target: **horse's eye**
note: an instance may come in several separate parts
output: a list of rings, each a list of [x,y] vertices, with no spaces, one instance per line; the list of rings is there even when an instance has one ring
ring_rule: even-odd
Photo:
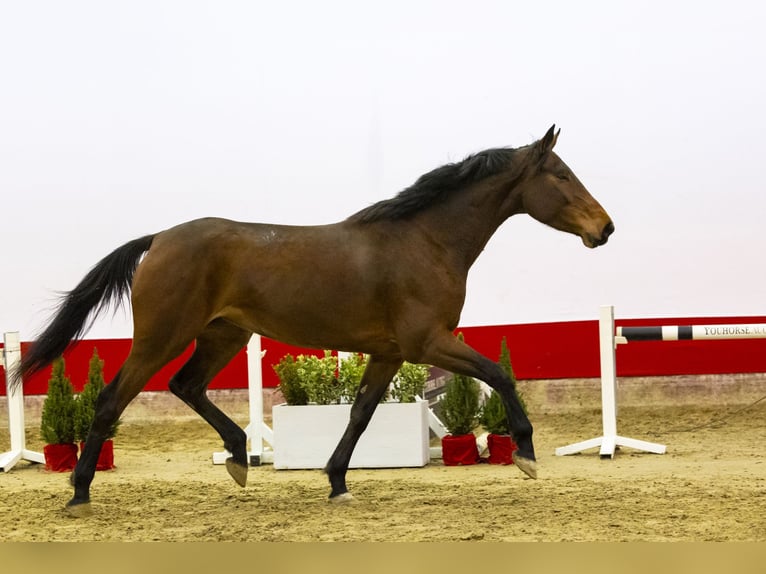
[[[560,180],[565,181],[569,181],[569,179],[570,179],[568,174],[558,174],[557,177]]]

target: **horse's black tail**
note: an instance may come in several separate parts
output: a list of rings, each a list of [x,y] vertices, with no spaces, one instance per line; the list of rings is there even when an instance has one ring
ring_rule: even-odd
[[[118,248],[95,265],[76,287],[72,291],[65,293],[50,323],[22,356],[18,371],[10,375],[11,384],[18,384],[23,378],[40,371],[63,353],[72,340],[78,339],[88,330],[99,313],[112,305],[118,307],[131,288],[134,273],[143,254],[148,251],[154,239],[154,235],[149,235],[129,242]]]

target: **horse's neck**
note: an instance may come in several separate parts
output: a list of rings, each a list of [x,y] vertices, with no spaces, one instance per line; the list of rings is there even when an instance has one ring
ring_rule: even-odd
[[[508,185],[500,182],[484,182],[467,189],[455,192],[448,201],[423,212],[416,219],[421,222],[421,229],[429,235],[430,239],[441,245],[448,252],[454,255],[456,264],[462,267],[466,272],[479,256],[494,233],[508,218],[521,210],[520,202],[514,196],[514,191],[509,192],[501,189],[501,185]]]

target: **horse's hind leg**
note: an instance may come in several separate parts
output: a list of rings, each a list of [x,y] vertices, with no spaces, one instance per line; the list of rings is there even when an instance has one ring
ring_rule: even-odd
[[[354,449],[361,435],[366,428],[377,406],[384,394],[390,382],[402,364],[402,359],[375,356],[371,356],[362,378],[356,397],[351,409],[349,422],[343,435],[325,468],[331,485],[330,499],[334,501],[344,501],[351,498],[346,486],[345,478],[350,460]]]
[[[228,472],[240,486],[245,487],[248,469],[245,432],[208,399],[206,392],[207,387],[213,378],[248,342],[251,333],[219,318],[209,324],[196,340],[196,348],[190,359],[170,381],[169,388],[217,431],[223,440],[225,449],[233,455],[226,462]]]
[[[421,357],[420,361],[452,372],[482,380],[498,392],[504,403],[513,437],[519,448],[514,453],[514,461],[519,469],[532,478],[537,478],[534,448],[532,438],[533,428],[523,409],[510,379],[500,366],[485,357],[455,337],[448,331],[441,336],[432,337],[429,346]]]
[[[70,479],[74,489],[74,495],[67,505],[69,512],[74,516],[84,516],[90,514],[90,486],[94,477],[97,460],[103,444],[112,426],[119,418],[126,407],[143,388],[153,374],[171,359],[182,352],[185,344],[167,345],[163,353],[157,353],[152,345],[135,346],[135,342],[131,353],[114,379],[102,390],[97,399],[94,418],[81,456]]]

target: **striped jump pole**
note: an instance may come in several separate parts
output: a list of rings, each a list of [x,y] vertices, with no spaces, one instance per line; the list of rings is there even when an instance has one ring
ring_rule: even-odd
[[[626,343],[633,341],[668,341],[691,340],[713,340],[736,339],[766,338],[766,324],[742,324],[741,325],[659,326],[617,327],[615,340],[617,344]]]
[[[574,454],[591,448],[600,447],[600,458],[613,458],[618,445],[658,454],[664,454],[667,446],[621,436],[617,434],[617,410],[616,397],[617,393],[616,360],[615,355],[616,345],[631,340],[649,340],[650,336],[654,337],[657,333],[655,327],[640,327],[622,328],[616,338],[614,323],[614,306],[602,306],[600,309],[599,324],[602,409],[602,436],[555,449],[555,455],[560,456]],[[637,339],[630,339],[634,336],[643,338]]]

